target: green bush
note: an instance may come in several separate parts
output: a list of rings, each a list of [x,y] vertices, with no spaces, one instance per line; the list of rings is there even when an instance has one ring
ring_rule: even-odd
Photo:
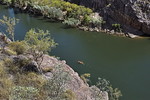
[[[112,28],[117,32],[121,32],[122,31],[121,26],[120,24],[112,24]]]
[[[80,76],[81,78],[84,82],[85,83],[87,84],[90,80],[89,81],[90,75],[89,73],[84,73],[86,74],[83,74]]]
[[[114,89],[110,83],[110,82],[105,79],[99,78],[98,79],[98,83],[97,81],[96,85],[101,91],[105,91],[108,92],[109,98],[109,100],[119,100],[119,97],[123,96],[122,95],[121,91],[117,88]]]
[[[16,55],[18,54],[14,51],[10,49],[6,49],[5,48],[4,53],[10,56],[11,55]]]
[[[33,72],[28,72],[30,73],[21,74],[17,74],[16,78],[17,76],[16,81],[19,86],[27,86],[27,87],[31,86],[36,88],[41,89],[41,88],[45,83],[46,82],[45,78],[41,75],[39,75]]]
[[[8,96],[10,92],[12,86],[14,86],[13,82],[7,72],[7,68],[6,70],[5,65],[3,62],[0,62],[0,100],[8,100]]]
[[[9,100],[34,100],[38,99],[39,91],[39,90],[33,87],[28,87],[17,86],[13,87],[9,96]]]
[[[26,42],[20,41],[16,41],[14,42],[10,42],[8,45],[9,48],[17,53],[18,55],[21,54],[25,53],[28,47],[25,43]]]
[[[53,39],[52,39],[48,30],[47,31],[39,30],[41,29],[35,30],[36,29],[32,29],[28,31],[25,36],[25,39],[24,39],[27,44],[28,46],[29,44],[30,50],[35,51],[42,52],[46,53],[51,50],[51,48],[55,47],[57,44],[58,43],[55,43]]]
[[[58,65],[56,66],[55,67],[55,73],[53,75],[46,83],[43,87],[44,92],[45,90],[46,95],[48,95],[50,100],[64,100],[61,98],[63,98],[62,96],[66,87],[66,83],[70,80],[70,76],[69,76],[68,72],[64,72],[63,70],[63,66],[62,65]],[[52,91],[49,91],[50,90]]]
[[[30,60],[31,59],[25,59],[27,58],[15,60],[14,59],[6,58],[3,60],[3,62],[6,68],[9,73],[15,75],[17,73],[23,73],[23,67],[28,64],[29,64]]]
[[[18,66],[14,63],[13,59],[7,58],[5,58],[4,61],[3,61],[5,66],[10,74],[15,74],[19,72],[20,72],[21,69],[18,67],[20,66]]]
[[[69,18],[62,23],[68,26],[75,27],[76,27],[82,23],[78,20],[73,18]]]
[[[32,7],[40,11],[44,17],[45,17],[56,20],[63,20],[63,13],[61,9],[60,8],[52,7],[47,6],[49,5],[43,6],[35,5]]]

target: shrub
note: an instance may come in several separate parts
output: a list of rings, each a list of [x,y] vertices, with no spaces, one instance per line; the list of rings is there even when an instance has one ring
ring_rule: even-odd
[[[6,49],[5,48],[4,53],[10,56],[12,55],[16,55],[18,54],[14,51],[10,49]]]
[[[4,3],[12,4],[11,3],[12,0],[2,0],[3,4]]]
[[[4,68],[4,64],[1,60],[0,65],[0,77],[5,77],[7,73],[6,74],[6,69]]]
[[[35,5],[32,7],[40,11],[44,17],[47,17],[51,19],[58,20],[63,20],[63,13],[61,9],[60,8],[52,7],[47,6],[49,5],[43,6]]]
[[[81,24],[82,23],[78,20],[73,18],[69,18],[63,22],[63,24],[73,27],[75,27]]]
[[[19,66],[18,66],[14,63],[13,59],[7,58],[4,59],[4,64],[6,68],[10,74],[15,74],[19,72],[20,72],[20,70]]]
[[[51,37],[49,31],[46,31],[46,32],[42,30],[38,29],[40,30],[30,29],[32,30],[28,30],[30,31],[26,33],[24,41],[25,41],[30,48],[29,48],[27,52],[33,56],[35,61],[37,61],[37,59],[42,57],[44,53],[47,53],[51,51],[51,49],[57,45]]]
[[[104,22],[102,17],[100,16],[98,15],[100,14],[94,13],[92,14],[91,14],[87,21],[91,26],[92,24],[92,27],[101,27]]]
[[[29,45],[31,50],[34,51],[42,52],[46,53],[51,50],[51,48],[56,46],[58,44],[56,43],[55,43],[53,39],[52,39],[48,30],[46,32],[42,30],[38,29],[39,30],[32,29],[30,30],[26,33],[25,40],[25,42]]]
[[[0,62],[0,78],[1,76],[0,81],[0,100],[4,100],[8,99],[8,96],[10,92],[12,86],[14,86],[13,82],[10,78],[10,77],[7,72],[7,71],[3,62]]]
[[[14,87],[13,87],[9,96],[9,100],[33,100],[37,99],[39,93],[38,89],[37,89],[33,87],[28,87],[16,86]]]
[[[50,77],[44,86],[43,85],[43,90],[44,90],[46,95],[48,95],[50,100],[62,100],[62,96],[66,87],[66,83],[70,80],[70,75],[69,77],[68,72],[64,72],[63,70],[63,66],[61,65],[57,65],[55,69],[55,73],[53,74],[51,78]]]
[[[3,62],[6,68],[9,73],[15,75],[13,74],[20,73],[25,73],[24,69],[26,65],[28,65],[31,61],[31,60],[23,56],[22,58],[22,56],[19,58],[20,57],[12,59],[10,58],[4,58],[4,61]]]
[[[0,99],[3,100],[7,100],[10,93],[11,87],[14,85],[12,80],[7,76],[2,78],[1,76],[0,81],[0,85],[1,83],[0,88]]]
[[[112,24],[112,28],[117,32],[121,32],[122,31],[121,26],[120,24]]]
[[[97,81],[96,86],[102,91],[104,91],[108,92],[109,98],[111,100],[119,100],[119,97],[123,95],[122,94],[121,91],[117,88],[114,89],[110,83],[110,82],[105,79],[99,78],[98,79],[98,83]]]
[[[90,75],[89,73],[84,73],[86,74],[83,74],[80,76],[81,78],[84,82],[85,83],[89,82],[90,80],[89,81]]]
[[[63,94],[63,98],[65,98],[65,100],[76,100],[75,93],[71,90],[66,90]]]
[[[0,25],[7,27],[6,28],[6,32],[10,33],[9,34],[9,38],[13,41],[14,41],[14,29],[15,31],[14,27],[19,21],[19,20],[15,18],[11,18],[6,16],[3,16],[3,19],[0,19]]]
[[[41,88],[45,83],[46,81],[42,75],[39,75],[35,73],[31,72],[23,74],[17,74],[16,78],[17,76],[16,81],[19,86],[25,86],[30,87],[28,86],[34,87],[38,89],[42,89]]]
[[[10,42],[8,45],[9,48],[17,53],[18,55],[21,54],[25,53],[28,47],[25,43],[26,42],[20,41],[22,42],[18,41],[14,41],[16,42]]]
[[[54,5],[56,7],[61,8],[63,11],[67,11],[67,15],[65,16],[75,18],[77,18],[75,19],[80,18],[80,16],[90,15],[92,12],[92,10],[83,6],[75,5],[77,4],[72,4],[72,3],[59,0],[54,0],[56,1],[53,0],[52,5]]]

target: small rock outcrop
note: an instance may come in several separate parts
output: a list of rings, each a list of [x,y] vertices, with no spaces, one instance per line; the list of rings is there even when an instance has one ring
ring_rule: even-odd
[[[122,25],[123,29],[130,33],[140,35],[145,34],[150,35],[150,1],[148,0],[65,0],[71,2],[91,8],[96,11],[100,13],[101,17],[102,15],[104,19],[109,25],[116,23],[118,23]]]
[[[56,58],[46,55],[44,55],[42,61],[38,61],[42,63],[41,64],[40,68],[42,69],[49,68],[53,69],[50,71],[52,72],[46,72],[45,75],[47,78],[52,78],[54,74],[55,75],[56,75],[58,71],[58,69],[62,71],[61,73],[65,72],[66,73],[68,74],[64,77],[66,78],[67,76],[69,79],[64,85],[67,90],[71,90],[75,93],[76,97],[77,100],[109,100],[108,97],[108,96],[107,92],[103,92],[99,90],[96,86],[92,86],[90,87],[86,84],[84,82],[79,76],[77,72],[74,71],[71,67],[66,64],[66,61],[61,61],[56,59]]]

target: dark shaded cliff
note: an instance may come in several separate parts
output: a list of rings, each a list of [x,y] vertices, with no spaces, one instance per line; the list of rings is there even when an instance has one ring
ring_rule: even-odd
[[[148,0],[65,0],[67,1],[81,5],[83,5],[87,7],[91,8],[97,12],[99,12],[102,17],[103,15],[104,20],[107,22],[107,26],[113,24],[113,23],[117,23],[121,24],[125,32],[128,32],[141,35],[143,33],[150,35],[150,1]]]

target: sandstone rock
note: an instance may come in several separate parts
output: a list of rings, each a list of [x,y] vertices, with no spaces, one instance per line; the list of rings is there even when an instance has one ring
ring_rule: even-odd
[[[64,72],[68,73],[69,76],[67,77],[70,77],[69,81],[68,81],[64,84],[66,89],[67,90],[71,90],[75,93],[77,100],[108,100],[108,96],[107,92],[103,92],[98,89],[98,88],[94,86],[90,87],[86,84],[83,81],[79,76],[78,73],[75,72],[71,67],[67,65],[65,61],[61,61],[56,59],[56,58],[48,56],[49,55],[44,55],[43,58],[43,60],[40,67],[42,70],[42,67],[53,67],[54,71],[53,69],[52,72],[45,73],[45,75],[46,77],[51,79],[54,76],[52,75],[56,75],[59,68],[59,66],[62,70],[62,72]],[[98,97],[99,94],[101,97],[101,99],[99,98]]]
[[[148,0],[65,0],[68,1],[79,4],[79,5],[83,5],[87,7],[91,8],[96,11],[100,13],[100,15],[102,15],[104,20],[108,23],[106,24],[112,24],[114,23],[110,22],[110,19],[114,21],[115,24],[116,22],[121,24],[125,30],[130,29],[128,28],[126,29],[127,26],[137,30],[137,31],[133,31],[129,30],[132,34],[139,34],[136,32],[138,31],[142,31],[138,33],[144,32],[142,33],[150,35],[150,1]],[[139,35],[141,35],[140,33]]]

